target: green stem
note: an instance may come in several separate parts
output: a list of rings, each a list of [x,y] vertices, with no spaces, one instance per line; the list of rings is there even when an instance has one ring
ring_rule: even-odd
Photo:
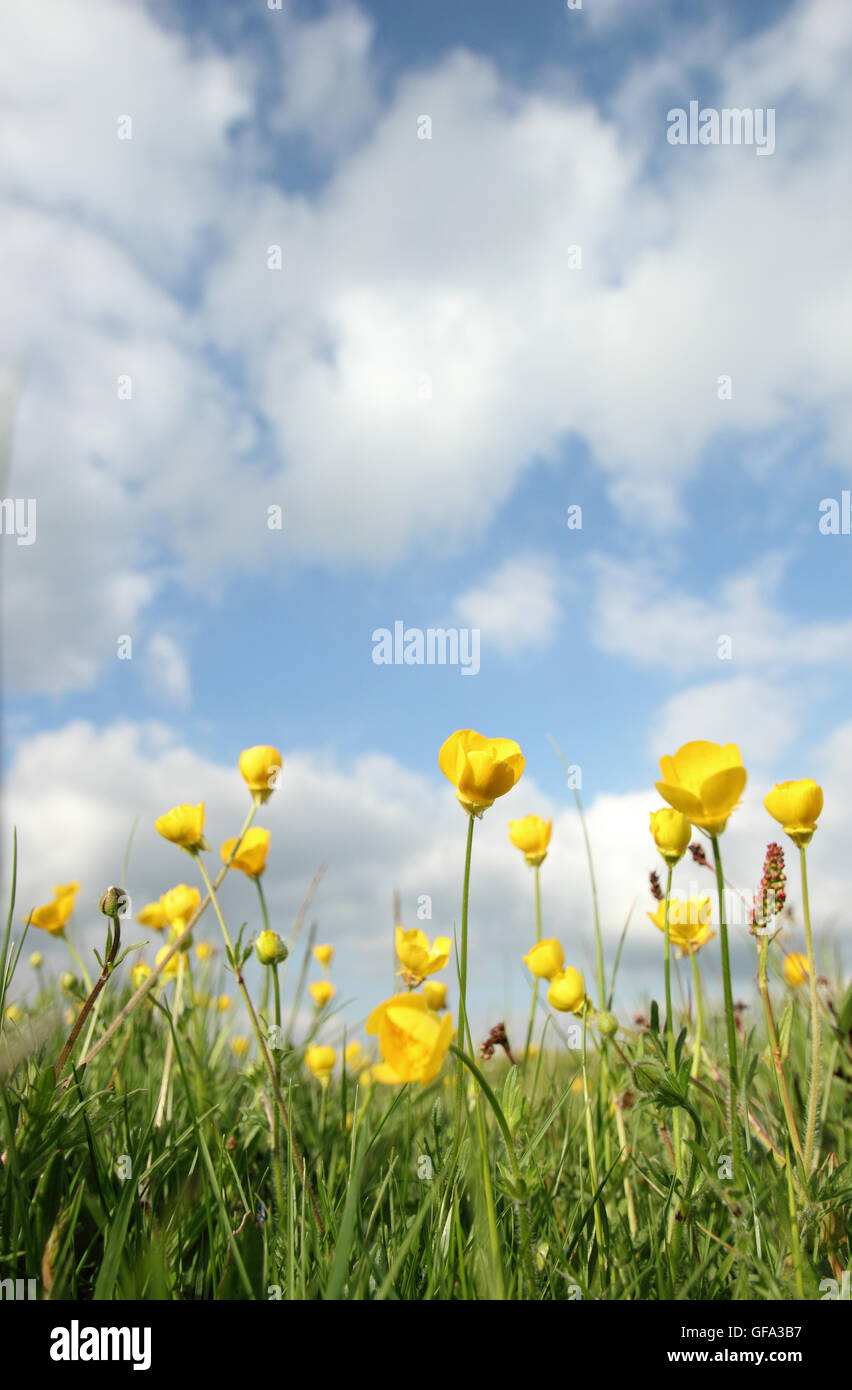
[[[524,1055],[524,1065],[526,1066],[531,1046],[537,1003],[538,986],[539,982],[536,976],[534,983],[533,994]],[[535,865],[534,869],[536,933],[536,945],[541,941],[541,906],[540,883],[540,865]]]
[[[460,989],[458,1038],[463,1051],[465,1046],[465,1033],[469,1034],[466,1003],[467,977],[467,957],[468,913],[470,874],[474,817],[470,813],[468,820],[463,885],[461,920],[461,941],[459,951],[459,985]],[[460,1059],[457,1068],[456,1091],[456,1117],[454,1155],[460,1142],[464,1084],[463,1064]]]
[[[810,915],[805,847],[800,845],[800,857],[803,909],[809,972],[809,979],[811,1010],[811,1060],[810,1083],[804,1150],[804,1164],[807,1175],[811,1173],[813,1163],[818,1159],[818,1145],[816,1141],[816,1127],[820,1079],[821,1029],[816,964]]]
[[[792,1141],[801,1172],[806,1182],[806,1172],[800,1140],[783,1068],[781,1053],[772,1011],[768,980],[768,950],[770,938],[765,934],[759,939],[758,956],[758,982],[764,1009],[764,1013],[779,1095],[785,1115],[789,1137]]]
[[[274,1095],[279,1107],[285,1125],[289,1130],[289,1122],[287,1108],[279,1085],[275,1067],[269,1052],[252,1002],[243,977],[242,970],[236,957],[228,930],[221,912],[215,890],[200,854],[194,856],[216,914],[246,1007],[261,1056],[271,1081]],[[304,1187],[311,1203],[314,1218],[320,1238],[324,1236],[324,1228],[307,1170],[294,1138],[291,1142]]]
[[[697,959],[697,952],[691,945],[689,951],[695,992],[696,1012],[696,1026],[693,1057],[691,1069],[691,1077],[696,1080],[699,1076],[700,1070],[701,1049],[703,1037],[703,1005],[700,976]]]
[[[727,1042],[729,1079],[729,1103],[734,1181],[739,1183],[741,1176],[741,1139],[738,1112],[738,1061],[730,963],[730,957],[724,898],[724,882],[718,836],[712,836],[720,920],[720,936]]]

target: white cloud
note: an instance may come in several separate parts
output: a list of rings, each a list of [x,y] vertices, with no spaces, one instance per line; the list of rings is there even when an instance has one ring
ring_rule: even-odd
[[[189,666],[183,650],[173,638],[162,632],[155,632],[143,648],[147,684],[151,691],[169,704],[184,709],[189,706],[191,694]]]
[[[632,564],[597,555],[593,562],[596,586],[591,637],[604,650],[627,658],[638,665],[682,673],[727,669],[762,672],[764,679],[808,668],[847,668],[852,660],[852,620],[797,622],[786,616],[777,598],[786,563],[785,556],[764,555],[756,567],[720,581],[717,598],[704,594],[696,597],[646,563]]]
[[[481,641],[506,655],[513,655],[522,651],[546,647],[554,640],[561,615],[558,593],[558,583],[554,568],[550,562],[534,557],[517,556],[507,560],[482,582],[457,597],[454,603],[454,615],[462,624],[481,630]]]
[[[661,29],[666,58],[603,113],[575,95],[518,93],[490,61],[460,50],[400,77],[380,108],[368,20],[350,4],[318,24],[267,14],[303,62],[266,112],[273,131],[310,131],[337,156],[327,181],[313,194],[286,192],[249,119],[263,102],[268,65],[248,48],[226,56],[159,25],[142,5],[85,0],[45,29],[32,5],[15,0],[7,8],[0,68],[7,104],[0,141],[1,239],[10,292],[0,332],[0,351],[26,368],[12,474],[16,490],[39,498],[43,542],[16,550],[6,589],[12,624],[6,671],[23,686],[53,692],[92,684],[122,632],[146,622],[146,610],[167,580],[191,592],[224,586],[230,572],[263,564],[267,504],[283,505],[287,560],[378,566],[480,540],[533,458],[554,461],[569,434],[583,438],[619,506],[650,532],[682,520],[680,489],[719,430],[780,433],[803,414],[820,418],[830,458],[846,461],[851,443],[852,282],[847,245],[852,198],[845,175],[852,91],[842,78],[852,47],[849,7],[810,0],[753,41],[701,48]],[[776,154],[759,160],[752,150],[667,147],[662,113],[674,86],[688,101],[709,51],[722,97],[779,106]],[[133,376],[133,402],[116,401],[116,378]],[[116,139],[116,118],[133,116],[133,141]],[[717,400],[718,374],[732,374],[733,400]],[[268,245],[283,247],[283,270],[267,270]],[[432,140],[417,139],[418,116],[431,115]],[[570,269],[570,246],[583,247],[583,270]]]
[[[700,738],[724,744],[735,742],[752,762],[765,766],[786,751],[797,735],[801,698],[798,693],[775,687],[765,680],[750,676],[737,676],[682,690],[666,701],[656,721],[649,747],[658,757],[665,752],[673,752],[684,743]]]

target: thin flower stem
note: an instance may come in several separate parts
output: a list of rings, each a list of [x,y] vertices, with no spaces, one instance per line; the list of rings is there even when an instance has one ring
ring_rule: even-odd
[[[763,1004],[766,1024],[774,1066],[778,1090],[786,1118],[788,1132],[797,1160],[801,1166],[802,1179],[806,1182],[806,1172],[800,1139],[785,1077],[778,1038],[773,1016],[769,991],[767,962],[770,937],[764,935],[759,939],[758,970],[758,982]]]
[[[221,928],[241,992],[249,1014],[251,1025],[279,1107],[285,1126],[289,1127],[288,1113],[278,1081],[275,1067],[266,1045],[254,1007],[243,977],[242,970],[235,955],[230,936],[219,906],[214,886],[209,877],[201,855],[194,856]],[[309,1198],[320,1237],[324,1236],[324,1229],[306,1166],[293,1137],[291,1141],[301,1178]]]
[[[527,1033],[524,1057],[525,1067],[529,1056],[535,1020],[539,980],[536,976],[534,983],[531,1009]],[[536,864],[534,868],[536,935],[536,945],[541,941],[541,906],[540,883],[540,866]]]
[[[461,937],[458,966],[460,995],[459,1002],[459,1020],[458,1037],[462,1052],[466,1044],[465,1035],[470,1036],[466,1010],[468,911],[470,875],[474,818],[471,813],[468,818],[461,917]],[[459,1058],[456,1077],[456,1115],[454,1147],[453,1152],[455,1157],[460,1142],[464,1085],[464,1066]]]
[[[800,845],[800,857],[803,909],[808,961],[811,1010],[811,1061],[810,1082],[804,1150],[804,1164],[806,1173],[810,1175],[814,1163],[818,1158],[818,1144],[816,1138],[816,1128],[820,1083],[821,1027],[816,963],[810,914],[805,847]]]
[[[110,918],[111,931],[108,937],[108,948],[101,973],[83,1005],[55,1066],[55,1079],[58,1081],[86,1019],[106,983],[117,955],[120,941],[119,917]]]
[[[597,1192],[599,1184],[597,1157],[591,1111],[591,1105],[587,1074],[587,1009],[584,1005],[583,1012],[582,1057],[582,1072],[585,1124],[593,1191]],[[596,1237],[600,1256],[603,1257],[605,1250],[602,1222],[599,1208],[600,1204],[596,1201],[594,1205],[594,1221]]]
[[[729,1080],[729,1100],[733,1169],[735,1182],[740,1182],[742,1171],[742,1146],[739,1124],[738,1061],[731,977],[729,943],[724,900],[724,880],[718,836],[711,836],[713,846],[720,920],[720,939],[727,1040]]]
[[[692,1079],[698,1079],[700,1073],[701,1051],[703,1036],[703,1004],[700,975],[697,959],[697,952],[690,943],[689,953],[692,970],[695,993],[696,1011],[696,1024],[693,1057],[691,1072]]]
[[[80,1067],[87,1065],[111,1039],[127,1018],[156,983],[174,953],[189,936],[210,901],[209,893],[202,901],[182,932],[178,935],[168,951],[159,963],[154,966],[149,974],[106,1030],[100,1039],[83,1058]],[[223,865],[214,882],[214,889],[220,885],[244,838],[253,820],[257,810],[257,803],[253,802],[235,843],[233,851],[227,863]],[[63,1087],[70,1084],[70,1078],[63,1083]]]

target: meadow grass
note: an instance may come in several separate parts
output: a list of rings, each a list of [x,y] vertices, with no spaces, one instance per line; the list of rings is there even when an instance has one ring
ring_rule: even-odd
[[[256,805],[237,839],[223,847],[224,866],[215,882],[201,869],[208,896],[173,926],[170,946],[128,983],[120,892],[110,889],[102,901],[107,941],[95,967],[54,980],[39,966],[39,994],[25,1007],[12,1001],[25,934],[13,941],[14,880],[0,960],[0,1280],[36,1279],[41,1299],[272,1300],[817,1300],[852,1267],[847,1215],[852,1186],[848,1133],[852,1082],[852,994],[838,978],[815,980],[815,989],[779,985],[771,930],[755,932],[757,1007],[744,1014],[670,1001],[674,932],[666,893],[662,1001],[628,1022],[613,1015],[618,957],[606,962],[598,933],[598,1007],[587,997],[552,1007],[531,988],[535,1012],[511,1039],[497,1026],[486,1041],[471,1034],[469,1013],[461,1009],[458,1037],[418,998],[416,1027],[401,1049],[377,1026],[384,1061],[359,1045],[325,1054],[319,1038],[344,1032],[341,1017],[321,992],[309,1034],[296,1040],[294,1027],[312,960],[327,968],[331,952],[293,930],[287,963],[276,958],[256,863],[257,923],[268,958],[259,1000],[251,1000],[242,971],[257,934],[231,933],[220,913],[215,888],[238,854]],[[189,948],[208,901],[226,944],[202,963]],[[473,815],[468,826],[457,978],[464,998]],[[161,819],[173,836],[193,813],[189,854],[201,854],[204,809],[183,807]],[[221,1007],[223,991],[243,998],[255,1035],[232,1037],[234,1006]],[[422,970],[444,968],[449,944],[437,938]],[[412,933],[396,945],[409,966],[424,949]],[[824,1049],[813,1080],[815,999]],[[401,1073],[426,1077],[385,1085],[390,1062]],[[424,1068],[422,1038],[436,1048],[437,1063]],[[555,968],[548,975],[569,992],[572,976]],[[535,936],[542,936],[536,863]],[[394,1015],[402,1027],[411,1016],[410,1001]],[[73,885],[61,885],[53,909],[64,903]],[[698,986],[697,949],[686,952]]]

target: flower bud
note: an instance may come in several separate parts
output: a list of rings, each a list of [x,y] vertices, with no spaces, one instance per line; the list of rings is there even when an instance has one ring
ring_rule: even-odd
[[[75,991],[79,985],[76,976],[71,971],[65,971],[60,978],[60,984],[63,990],[70,993]]]
[[[619,1026],[616,1018],[609,1011],[601,1011],[597,1017],[597,1023],[598,1031],[605,1037],[612,1037],[616,1035]]]
[[[118,917],[126,904],[126,895],[121,888],[111,886],[102,897],[99,904],[99,909],[101,913],[113,919]]]
[[[272,930],[264,930],[258,937],[255,944],[256,955],[262,965],[277,965],[287,959],[288,949],[282,938]]]

